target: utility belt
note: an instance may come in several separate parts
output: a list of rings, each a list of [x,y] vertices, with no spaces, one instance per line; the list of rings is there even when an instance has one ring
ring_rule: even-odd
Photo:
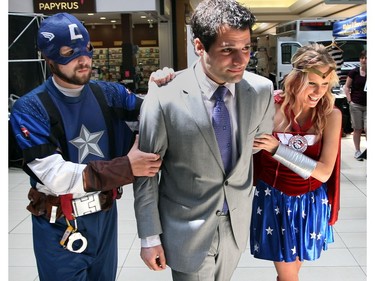
[[[44,216],[52,223],[65,216],[67,220],[74,220],[74,218],[94,213],[100,211],[105,211],[111,208],[114,200],[122,198],[122,187],[119,188],[108,191],[92,194],[79,198],[73,199],[71,194],[62,195],[57,197],[39,192],[36,188],[30,188],[28,195],[30,202],[26,208],[35,216]]]

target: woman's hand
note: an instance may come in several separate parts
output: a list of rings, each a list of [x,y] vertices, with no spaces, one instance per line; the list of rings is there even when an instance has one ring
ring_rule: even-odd
[[[253,148],[256,149],[263,149],[271,153],[272,154],[274,154],[278,148],[279,142],[273,135],[268,134],[264,134],[259,137],[254,139]]]
[[[173,69],[172,68],[164,67],[162,70],[160,69],[156,71],[151,73],[149,80],[149,84],[153,82],[155,82],[159,87],[165,84],[174,79],[175,75],[175,73]]]

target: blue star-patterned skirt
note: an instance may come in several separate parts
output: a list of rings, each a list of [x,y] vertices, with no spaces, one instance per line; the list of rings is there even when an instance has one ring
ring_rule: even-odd
[[[322,249],[327,250],[328,243],[333,243],[333,229],[328,224],[330,216],[330,208],[327,197],[326,184],[315,190],[299,196],[289,196],[283,193],[262,181],[259,181],[255,190],[253,202],[252,217],[250,229],[250,250],[252,255],[256,258],[274,261],[281,261],[290,262],[295,261],[297,256],[301,261],[319,259]]]

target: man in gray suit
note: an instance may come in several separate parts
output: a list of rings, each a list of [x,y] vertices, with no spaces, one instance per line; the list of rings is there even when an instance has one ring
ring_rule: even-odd
[[[273,102],[273,87],[271,81],[260,76],[244,71],[250,58],[251,43],[250,33],[255,18],[248,9],[232,0],[205,0],[198,5],[190,20],[195,50],[199,57],[198,61],[189,68],[177,73],[175,79],[163,87],[151,86],[142,106],[140,120],[140,150],[160,154],[163,160],[160,177],[140,177],[134,182],[135,211],[139,236],[141,240],[141,256],[147,266],[153,270],[163,270],[168,265],[172,270],[173,281],[226,281],[230,279],[247,244],[249,232],[253,178],[252,171],[252,149],[254,137],[272,132]],[[223,99],[226,105],[220,109],[229,111],[229,125],[224,125],[223,129],[230,128],[231,137],[225,146],[230,151],[229,168],[224,165],[212,120],[216,103],[213,97],[218,86],[224,86],[227,92]]]

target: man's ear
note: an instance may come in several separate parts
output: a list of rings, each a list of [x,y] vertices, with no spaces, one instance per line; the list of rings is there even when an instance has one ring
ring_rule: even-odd
[[[200,40],[199,38],[195,38],[193,42],[194,42],[195,52],[198,56],[202,56],[205,50],[204,46]]]
[[[55,70],[53,61],[49,59],[45,56],[43,55],[42,57],[45,59],[46,63],[47,67],[48,66],[52,73],[54,73],[54,69]]]

